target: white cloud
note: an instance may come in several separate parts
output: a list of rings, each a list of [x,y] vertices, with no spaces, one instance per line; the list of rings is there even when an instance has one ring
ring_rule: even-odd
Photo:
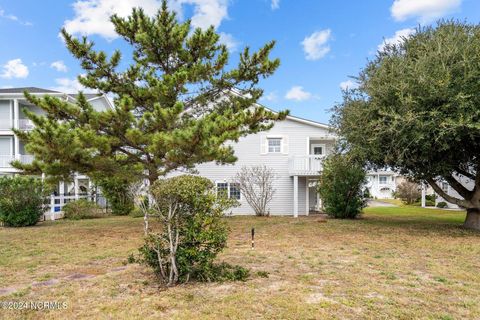
[[[400,43],[403,39],[403,38],[407,38],[415,32],[415,29],[411,28],[405,28],[407,29],[402,29],[395,32],[395,33],[392,37],[386,38],[383,41],[378,47],[377,50],[379,51],[383,51],[386,46],[387,45],[391,45]]]
[[[68,70],[67,66],[66,66],[62,60],[58,60],[51,63],[50,67],[51,67],[60,72],[67,72]]]
[[[194,13],[191,19],[192,26],[195,28],[199,28],[206,29],[212,25],[216,28],[218,28],[224,19],[228,18],[228,0],[174,0],[181,4],[189,4],[195,6]]]
[[[262,96],[262,100],[269,101],[269,102],[276,101],[277,101],[278,97],[276,92],[271,92],[266,95]]]
[[[420,23],[426,23],[430,22],[456,10],[460,7],[462,0],[395,0],[391,7],[391,14],[394,19],[398,21],[403,21],[412,17],[417,17]]]
[[[348,80],[341,82],[340,85],[339,85],[342,90],[353,89],[359,88],[358,87],[358,83],[351,80]]]
[[[234,52],[238,49],[239,43],[231,34],[220,32],[220,42],[226,45],[227,49],[231,52]]]
[[[271,0],[271,9],[274,10],[278,9],[279,8],[280,0]]]
[[[123,0],[76,0],[73,5],[75,15],[73,19],[64,21],[64,27],[70,34],[89,35],[97,34],[109,40],[112,40],[118,37],[110,20],[110,16],[114,14],[123,17],[130,15],[133,7],[142,7],[144,11],[150,14],[155,14],[161,5],[161,0],[131,0],[127,1]],[[194,6],[194,12],[191,19],[193,27],[206,28],[212,25],[216,28],[220,25],[222,21],[228,17],[227,6],[228,8],[228,0],[170,0],[170,8],[178,12],[180,17],[183,17],[182,10],[183,5],[190,5]]]
[[[7,63],[2,66],[3,70],[2,75],[1,73],[0,77],[9,79],[12,78],[25,78],[28,76],[29,72],[28,67],[24,65],[21,59],[14,59],[7,62]]]
[[[55,79],[56,86],[49,88],[53,90],[65,93],[78,93],[78,91],[82,91],[85,93],[89,93],[94,92],[96,91],[88,88],[85,88],[76,78],[72,79],[68,78],[59,78]]]
[[[308,100],[313,97],[311,93],[304,90],[302,86],[294,86],[286,93],[285,98],[289,100],[303,101]]]
[[[316,31],[311,35],[306,37],[302,42],[303,48],[306,55],[306,60],[317,60],[323,58],[330,50],[330,46],[327,44],[331,37],[331,31],[329,28],[324,30]]]

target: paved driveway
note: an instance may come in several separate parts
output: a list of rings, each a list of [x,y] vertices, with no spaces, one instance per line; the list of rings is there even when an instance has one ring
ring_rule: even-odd
[[[398,206],[393,204],[376,200],[368,200],[368,207],[398,207]]]

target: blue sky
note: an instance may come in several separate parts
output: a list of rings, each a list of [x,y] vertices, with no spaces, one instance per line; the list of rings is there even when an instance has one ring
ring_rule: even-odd
[[[266,93],[261,103],[274,109],[291,109],[291,114],[322,122],[328,122],[330,115],[328,111],[335,103],[341,100],[341,86],[355,86],[348,77],[356,74],[375,53],[384,41],[396,41],[400,35],[408,36],[416,26],[434,23],[438,18],[455,18],[472,23],[480,23],[480,0],[371,0],[367,1],[261,0],[171,0],[172,5],[182,18],[192,18],[194,26],[203,27],[213,24],[222,35],[222,40],[230,46],[233,61],[242,48],[247,45],[256,49],[269,40],[275,39],[278,43],[272,55],[281,59],[281,65],[275,75],[261,83]],[[98,48],[110,53],[115,49],[127,50],[125,43],[116,37],[107,18],[113,12],[123,15],[127,14],[132,6],[142,5],[148,12],[154,12],[160,4],[160,0],[82,0],[0,1],[0,38],[2,45],[0,52],[0,87],[36,86],[67,91],[75,91],[81,88],[75,78],[82,72],[77,61],[71,57],[58,36],[59,29],[64,25],[72,34],[87,35],[94,40]]]

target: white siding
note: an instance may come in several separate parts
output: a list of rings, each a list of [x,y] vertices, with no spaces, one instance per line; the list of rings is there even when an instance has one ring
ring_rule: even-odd
[[[12,126],[11,121],[12,117],[11,112],[11,101],[9,100],[0,100],[0,130],[4,129],[10,129]]]
[[[277,175],[277,179],[275,185],[276,192],[270,206],[270,211],[272,215],[293,215],[293,178],[288,174],[289,158],[295,155],[305,155],[309,154],[309,148],[308,137],[320,138],[329,134],[328,129],[323,128],[299,122],[299,121],[287,119],[288,120],[278,122],[269,131],[247,136],[240,139],[238,143],[234,144],[235,154],[239,159],[234,165],[218,165],[212,162],[203,164],[197,166],[198,173],[214,182],[223,180],[232,181],[236,173],[244,166],[251,166],[264,164],[274,169]],[[299,177],[298,190],[299,188],[298,207],[299,214],[306,214],[306,177]],[[268,145],[266,147],[266,139],[269,137],[282,137],[283,141],[289,145],[282,145],[282,153],[267,153]],[[253,210],[243,198],[242,198],[240,207],[234,208],[232,212],[235,214],[254,214]],[[328,141],[321,141],[327,145],[327,153],[331,152],[333,145],[333,140]]]
[[[106,111],[109,107],[106,101],[105,102],[106,97],[101,96],[101,97],[91,100],[89,102],[93,107],[96,111]]]

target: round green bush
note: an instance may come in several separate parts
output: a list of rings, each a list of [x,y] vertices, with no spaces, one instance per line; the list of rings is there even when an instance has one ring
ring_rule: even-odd
[[[73,201],[66,204],[62,209],[64,213],[64,218],[72,220],[88,219],[99,218],[106,216],[101,207],[94,203],[85,199],[78,199],[80,200]]]
[[[46,192],[43,184],[40,179],[32,177],[17,176],[15,177],[4,177],[0,178],[0,220],[6,227],[22,227],[35,225],[40,219],[43,213],[43,205]]]
[[[447,208],[448,206],[448,204],[446,202],[442,201],[438,203],[437,206],[439,208]]]

